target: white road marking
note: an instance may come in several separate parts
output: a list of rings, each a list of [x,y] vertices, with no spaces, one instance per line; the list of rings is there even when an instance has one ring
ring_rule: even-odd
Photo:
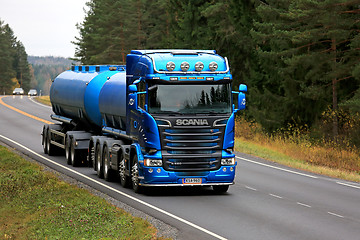
[[[269,194],[270,196],[280,199],[284,198],[283,197],[273,194]]]
[[[335,182],[338,184],[350,187],[360,189],[360,186],[355,186],[350,184],[339,182]]]
[[[291,173],[307,177],[315,179],[319,178],[318,177],[302,173],[286,169],[278,167],[272,166],[267,164],[261,163],[255,161],[240,157],[236,156],[234,156],[238,159],[249,162],[259,165],[275,169]]]
[[[344,216],[336,214],[331,212],[326,212],[329,214],[337,217],[344,218]]]
[[[49,106],[48,106],[44,104],[38,102],[33,99],[33,97],[29,97],[29,101],[30,100],[34,103],[43,107],[50,108],[50,109],[53,107]]]
[[[146,206],[164,214],[177,220],[192,227],[210,235],[214,237],[222,240],[226,240],[227,239],[223,237],[212,232],[189,221],[175,215],[162,209],[148,203],[137,198],[120,191],[87,176],[76,171],[72,169],[62,165],[43,156],[39,154],[19,143],[11,139],[4,136],[0,135],[0,137],[6,140],[15,144],[29,152],[51,163],[69,171],[97,184],[130,199]]]
[[[311,208],[311,206],[300,202],[297,202],[297,204],[308,208]]]
[[[244,187],[250,190],[257,191],[257,189],[247,186]]]

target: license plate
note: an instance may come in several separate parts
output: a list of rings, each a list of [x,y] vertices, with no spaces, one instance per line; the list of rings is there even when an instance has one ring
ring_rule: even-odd
[[[184,183],[182,184],[201,184],[202,182],[202,178],[184,178],[182,182]]]

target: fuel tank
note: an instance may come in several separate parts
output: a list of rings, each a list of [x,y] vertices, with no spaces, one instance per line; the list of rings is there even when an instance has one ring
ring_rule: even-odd
[[[66,71],[57,76],[53,82],[50,91],[50,100],[52,104],[53,112],[58,115],[73,119],[89,126],[100,129],[103,125],[103,121],[102,114],[112,120],[113,125],[120,126],[122,119],[126,117],[126,77],[125,66],[119,65],[103,65],[101,66],[73,66],[71,70]],[[100,102],[102,103],[100,109]]]

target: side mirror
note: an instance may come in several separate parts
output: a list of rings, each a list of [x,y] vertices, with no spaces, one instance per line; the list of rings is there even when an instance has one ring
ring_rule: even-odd
[[[128,89],[129,93],[134,93],[138,91],[137,86],[133,84],[131,85],[129,85]]]
[[[240,84],[239,87],[239,92],[247,92],[247,85],[243,84]]]
[[[246,106],[246,96],[244,92],[247,92],[247,86],[244,84],[240,84],[239,87],[239,92],[233,91],[233,93],[238,94],[238,109],[234,109],[234,112],[236,112],[240,110],[244,110]]]
[[[246,106],[246,98],[244,93],[242,92],[241,91],[238,95],[238,110],[244,110]]]

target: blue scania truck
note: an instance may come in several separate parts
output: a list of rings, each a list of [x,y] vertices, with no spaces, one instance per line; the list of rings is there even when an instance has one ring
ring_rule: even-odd
[[[71,70],[65,71],[55,78],[50,89],[50,97],[53,113],[50,118],[60,123],[44,125],[42,132],[42,143],[45,154],[53,155],[64,152],[67,163],[76,166],[86,164],[94,168],[100,178],[110,180],[118,178],[122,186],[133,188],[136,193],[146,187],[157,186],[212,186],[213,190],[219,192],[226,192],[234,182],[236,162],[234,152],[234,141],[235,113],[245,108],[245,99],[246,85],[241,84],[238,91],[231,91],[232,77],[227,59],[220,56],[214,50],[134,50],[126,56],[126,65],[73,66]],[[233,95],[237,96],[237,108],[233,102]]]

